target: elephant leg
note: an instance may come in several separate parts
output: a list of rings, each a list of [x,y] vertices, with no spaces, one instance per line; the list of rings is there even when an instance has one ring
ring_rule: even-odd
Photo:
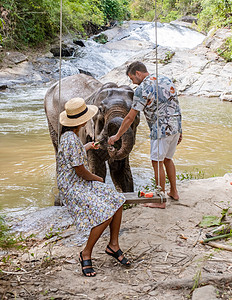
[[[87,151],[88,160],[88,164],[91,172],[98,176],[102,177],[105,182],[106,172],[106,164],[104,158],[103,160],[105,153],[105,151],[97,150],[91,150]],[[102,153],[103,151],[104,153]]]
[[[129,163],[129,157],[126,158],[122,160],[117,160],[113,161],[109,160],[108,162],[110,170],[111,177],[114,184],[116,188],[119,192],[133,192],[134,190],[133,179]]]
[[[56,155],[57,154],[58,148],[58,134],[57,134],[49,120],[48,118],[47,120],[48,122],[48,126],[50,135],[55,151]]]

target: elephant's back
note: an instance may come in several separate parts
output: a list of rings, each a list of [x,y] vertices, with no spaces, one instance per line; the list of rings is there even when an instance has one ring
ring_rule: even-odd
[[[96,79],[92,77],[85,74],[76,74],[71,76],[66,77],[61,80],[61,92],[59,97],[59,82],[57,82],[50,87],[47,91],[45,97],[44,104],[47,117],[51,124],[57,133],[58,121],[58,117],[60,112],[64,110],[65,103],[69,100],[76,97],[80,97],[86,99],[103,85]]]

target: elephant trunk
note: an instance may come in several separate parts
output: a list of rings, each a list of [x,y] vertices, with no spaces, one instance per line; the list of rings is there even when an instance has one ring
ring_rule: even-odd
[[[121,160],[127,157],[131,151],[133,147],[135,139],[134,140],[134,135],[133,131],[130,127],[123,135],[113,146],[109,146],[108,148],[108,152],[111,158],[115,160]],[[120,117],[116,117],[109,121],[107,128],[109,137],[116,134],[124,119]]]

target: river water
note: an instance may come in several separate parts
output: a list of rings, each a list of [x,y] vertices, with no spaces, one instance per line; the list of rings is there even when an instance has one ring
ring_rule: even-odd
[[[19,88],[14,92],[0,94],[1,109],[0,116],[1,127],[0,140],[1,145],[0,152],[1,159],[0,174],[0,206],[3,210],[14,212],[52,205],[54,200],[52,190],[55,185],[55,160],[53,147],[51,143],[48,131],[46,118],[43,107],[43,99],[47,88]],[[179,97],[182,109],[183,119],[183,142],[178,146],[175,156],[175,161],[178,175],[186,172],[195,176],[201,171],[204,177],[221,176],[232,170],[232,126],[231,122],[232,106],[230,102],[222,102],[217,98]],[[137,133],[137,140],[130,159],[136,190],[150,183],[153,176],[149,155],[149,131],[143,115]],[[111,184],[111,179],[107,176],[107,182]]]
[[[48,87],[27,87],[20,86],[0,94],[0,123],[1,127],[0,138],[0,155],[1,159],[0,174],[0,209],[9,213],[20,213],[52,205],[55,200],[51,189],[56,186],[55,177],[55,160],[53,147],[49,135],[43,105],[44,96]],[[231,121],[232,109],[231,103],[223,102],[216,98],[179,97],[183,116],[183,141],[178,147],[174,157],[178,175],[186,177],[190,175],[203,177],[222,176],[232,170],[232,125]],[[113,54],[108,51],[99,49],[99,45],[90,40],[84,50],[83,59],[77,59],[65,60],[63,67],[63,76],[71,75],[80,67],[99,76],[106,74],[112,68],[123,63],[128,57],[134,55],[133,51]],[[150,183],[153,176],[149,155],[149,132],[143,115],[138,129],[136,143],[130,157],[131,166],[136,190]],[[178,41],[174,46],[185,47],[189,46],[194,47],[202,41],[203,36],[193,31],[168,25],[159,27],[161,33],[159,43],[165,46],[168,41]],[[132,30],[127,38],[133,38],[149,40],[154,39],[154,28],[146,24],[142,31],[137,27]],[[89,64],[90,59],[97,60],[93,55],[96,51],[98,47],[98,59],[101,52],[100,66],[96,64]],[[111,178],[107,176],[107,182],[112,185]],[[175,33],[176,38],[172,38]],[[107,63],[103,64],[105,59]]]

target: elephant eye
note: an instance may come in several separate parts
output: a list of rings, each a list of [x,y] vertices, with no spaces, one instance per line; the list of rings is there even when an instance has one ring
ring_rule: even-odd
[[[104,110],[102,106],[99,106],[99,113],[101,113],[102,114]]]

